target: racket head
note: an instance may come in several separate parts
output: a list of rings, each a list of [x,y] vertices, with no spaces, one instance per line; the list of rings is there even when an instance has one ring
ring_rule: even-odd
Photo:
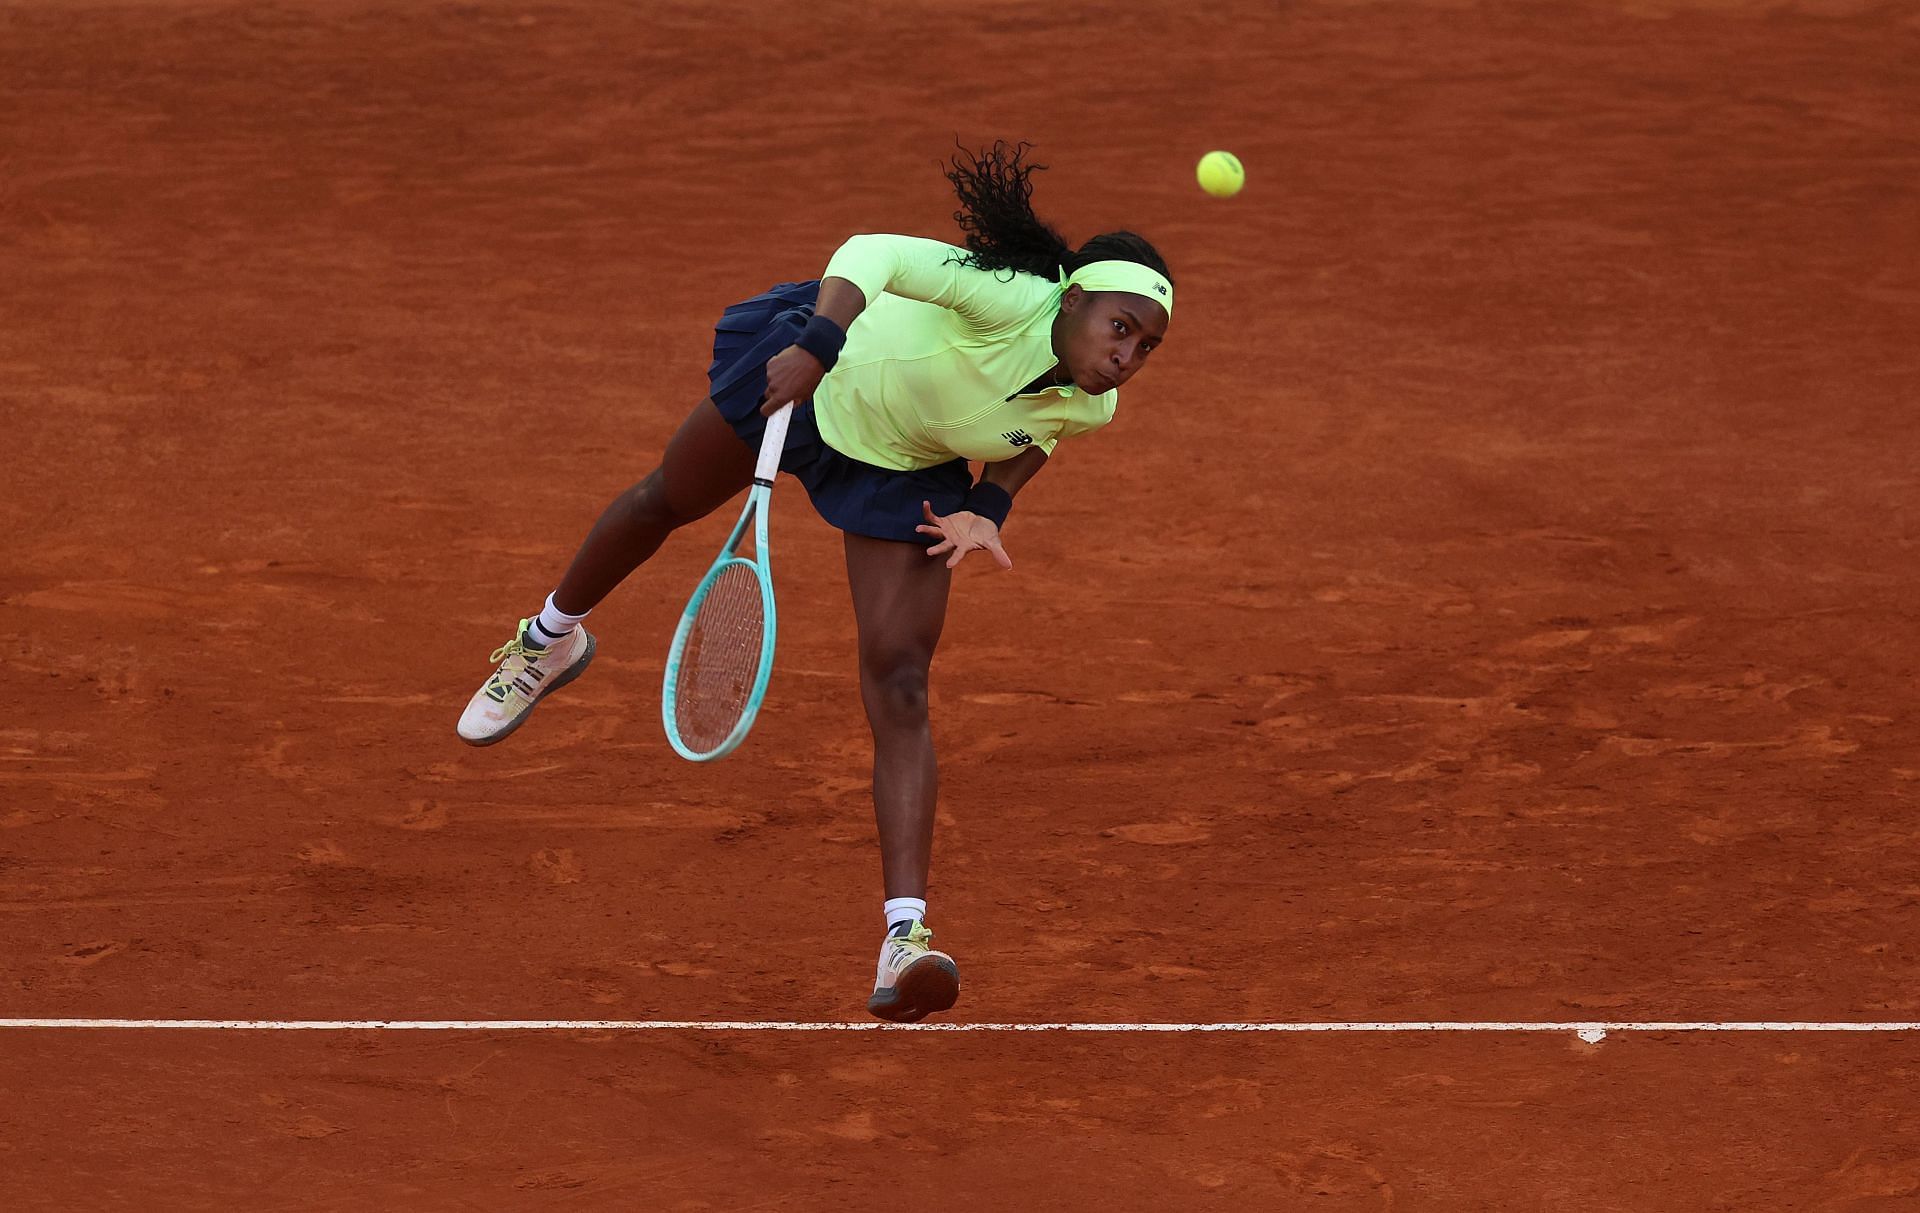
[[[731,752],[745,739],[763,702],[771,677],[775,645],[776,613],[770,573],[762,560],[742,557],[727,549],[692,594],[676,630],[663,675],[662,716],[669,742],[680,756],[694,762],[713,761]]]

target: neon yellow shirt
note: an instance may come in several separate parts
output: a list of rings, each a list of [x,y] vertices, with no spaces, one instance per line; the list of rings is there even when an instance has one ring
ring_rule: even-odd
[[[822,276],[844,278],[860,288],[868,304],[850,327],[841,356],[814,393],[815,416],[823,439],[837,451],[868,464],[903,470],[930,467],[959,457],[991,463],[1015,457],[1031,445],[1051,454],[1058,440],[1096,430],[1113,419],[1118,390],[1091,396],[1072,384],[1021,394],[1023,388],[1058,365],[1051,344],[1051,326],[1059,310],[1060,285],[1023,272],[981,270],[956,263],[965,249],[930,239],[892,235],[856,235],[840,246]]]

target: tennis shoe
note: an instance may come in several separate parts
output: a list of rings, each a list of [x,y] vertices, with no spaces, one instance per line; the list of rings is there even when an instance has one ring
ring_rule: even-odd
[[[877,1017],[897,1023],[914,1023],[929,1014],[948,1010],[956,1003],[960,984],[956,964],[948,954],[929,948],[933,933],[920,921],[898,924],[889,933],[881,948],[874,992],[868,1002],[868,1010]]]
[[[546,647],[535,645],[529,634],[529,620],[521,620],[513,640],[493,652],[489,659],[499,667],[469,702],[458,723],[457,734],[470,745],[485,746],[499,742],[521,726],[536,702],[579,676],[593,658],[597,642],[582,626],[576,625],[568,635]]]

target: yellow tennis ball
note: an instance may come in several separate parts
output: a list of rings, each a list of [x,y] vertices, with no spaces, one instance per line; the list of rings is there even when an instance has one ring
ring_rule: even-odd
[[[1245,181],[1245,171],[1239,159],[1229,152],[1216,150],[1208,153],[1200,159],[1197,169],[1197,177],[1200,185],[1205,192],[1216,197],[1229,197],[1239,192]]]

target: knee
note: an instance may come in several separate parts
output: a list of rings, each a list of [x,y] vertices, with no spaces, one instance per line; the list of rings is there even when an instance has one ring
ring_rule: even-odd
[[[870,717],[876,725],[883,720],[897,722],[919,722],[927,718],[930,654],[910,651],[862,652],[861,677]]]
[[[668,500],[662,471],[657,470],[627,490],[614,504],[629,525],[667,531],[673,530],[694,520],[679,517]]]

